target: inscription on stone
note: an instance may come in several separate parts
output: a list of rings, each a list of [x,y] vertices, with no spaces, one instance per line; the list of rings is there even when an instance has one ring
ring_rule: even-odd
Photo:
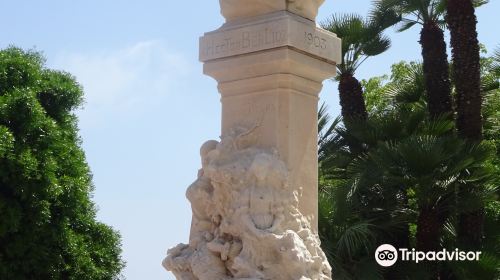
[[[320,35],[314,32],[309,32],[305,31],[304,34],[305,43],[310,46],[316,47],[317,48],[326,49],[327,47],[327,40]]]
[[[268,113],[271,113],[276,111],[275,105],[271,103],[265,104],[261,104],[263,105],[254,102],[250,102],[245,105],[246,109],[247,107],[246,114],[255,114],[263,116],[264,115]]]
[[[263,23],[251,26],[236,26],[230,29],[225,29],[207,34],[200,39],[200,60],[204,61],[259,51],[274,48],[286,46],[293,47],[332,61],[340,61],[336,52],[340,47],[340,40],[333,34],[316,27],[314,24],[295,19],[294,17],[277,17],[276,19]]]
[[[208,56],[223,55],[232,52],[244,51],[247,49],[266,47],[284,43],[287,41],[287,35],[286,30],[274,30],[270,28],[266,28],[262,30],[252,31],[244,31],[237,35],[233,36],[229,36],[218,40],[215,38],[207,41],[203,49],[204,55]]]

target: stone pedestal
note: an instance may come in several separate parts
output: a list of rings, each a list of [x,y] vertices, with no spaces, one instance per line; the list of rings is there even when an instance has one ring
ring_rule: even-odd
[[[317,113],[318,95],[322,87],[322,82],[336,73],[335,61],[340,61],[340,40],[333,34],[316,27],[314,22],[287,11],[280,11],[260,16],[226,23],[223,27],[213,32],[206,33],[200,40],[200,60],[204,62],[204,73],[217,80],[222,98],[222,136],[233,127],[238,125],[257,126],[258,136],[256,146],[268,148],[276,148],[290,170],[290,185],[297,189],[301,188],[300,211],[311,219],[312,225],[316,231],[317,203]]]
[[[209,141],[201,148],[202,166],[198,180],[189,187],[187,195],[193,207],[193,223],[189,245],[180,245],[170,251],[163,264],[180,279],[330,279],[330,268],[320,247],[317,232],[318,169],[317,162],[317,122],[318,96],[324,80],[335,75],[335,63],[340,60],[340,41],[335,35],[317,27],[314,20],[322,0],[220,0],[221,12],[227,21],[220,29],[205,34],[200,40],[200,59],[204,64],[204,73],[217,80],[222,104],[221,141]]]

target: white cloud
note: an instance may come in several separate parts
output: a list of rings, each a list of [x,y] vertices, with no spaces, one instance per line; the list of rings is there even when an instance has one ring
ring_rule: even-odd
[[[145,102],[152,102],[156,99],[169,94],[186,77],[191,70],[187,60],[183,54],[170,51],[162,41],[148,41],[136,43],[135,45],[116,50],[96,53],[65,53],[57,56],[50,68],[62,69],[69,72],[75,76],[80,84],[84,87],[86,104],[85,111],[80,114],[84,119],[86,114],[95,114],[97,110],[127,111],[132,105],[135,109]]]

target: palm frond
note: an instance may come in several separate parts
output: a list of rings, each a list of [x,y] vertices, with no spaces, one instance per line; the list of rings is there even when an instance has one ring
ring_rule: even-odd
[[[364,44],[362,50],[363,54],[367,56],[375,56],[380,54],[386,51],[390,48],[391,44],[391,40],[386,36],[379,34],[378,34]]]
[[[373,7],[370,13],[371,17],[375,19],[380,23],[389,22],[393,25],[397,25],[400,23],[397,29],[398,32],[406,31],[415,25],[430,21],[438,23],[438,22],[442,21],[445,11],[445,7],[441,0],[377,0],[373,2]]]
[[[492,71],[494,72],[498,79],[499,77],[500,79],[500,47],[497,47],[497,48],[494,53],[492,57],[493,59]]]
[[[476,8],[489,3],[489,0],[472,0],[472,2],[475,8]]]
[[[402,15],[394,9],[390,8],[386,6],[387,4],[377,0],[372,2],[372,8],[369,12],[369,20],[378,26],[382,27],[384,29],[388,28],[397,24],[402,20]]]
[[[415,25],[419,23],[418,22],[413,20],[404,19],[402,20],[400,25],[397,29],[398,32],[403,32],[411,28]]]
[[[320,24],[323,28],[335,34],[342,39],[342,62],[338,67],[340,74],[347,73],[353,75],[360,65],[369,57],[377,55],[382,53],[389,49],[391,45],[389,38],[383,35],[384,26],[380,25],[373,21],[368,20],[357,14],[334,14],[328,19],[324,21]]]
[[[374,233],[376,226],[370,223],[366,222],[361,222],[351,226],[346,229],[340,237],[337,243],[337,251],[342,254],[349,255],[353,255],[360,250],[364,250],[370,253],[370,248],[374,246],[374,243],[376,239],[376,234]]]

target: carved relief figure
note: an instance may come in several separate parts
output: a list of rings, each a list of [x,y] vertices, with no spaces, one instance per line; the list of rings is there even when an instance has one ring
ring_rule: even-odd
[[[191,203],[191,206],[193,214],[191,228],[190,241],[195,246],[203,239],[206,234],[210,232],[212,225],[211,216],[212,218],[211,212],[213,208],[212,202],[213,187],[209,178],[206,176],[204,171],[208,165],[209,161],[208,155],[212,151],[216,149],[218,142],[214,140],[205,142],[200,149],[200,154],[202,163],[202,167],[198,172],[198,179],[189,186],[186,192],[186,196]]]
[[[221,142],[209,141],[204,144],[201,149],[202,166],[197,179],[187,190],[187,196],[192,205],[193,218],[189,245],[180,244],[169,251],[163,265],[181,280],[227,280],[231,279],[248,280],[268,279],[277,280],[330,280],[331,269],[321,249],[318,236],[311,231],[309,222],[298,210],[299,195],[293,192],[288,183],[288,171],[286,165],[275,151],[255,148],[255,128],[247,129],[238,126],[222,138]]]

